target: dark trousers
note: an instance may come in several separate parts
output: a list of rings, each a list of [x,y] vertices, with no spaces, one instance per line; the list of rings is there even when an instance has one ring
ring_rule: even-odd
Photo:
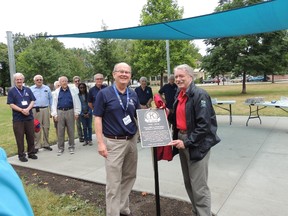
[[[18,157],[25,157],[26,155],[24,151],[25,151],[24,144],[24,135],[26,135],[26,140],[28,147],[27,151],[28,155],[33,154],[34,154],[35,147],[34,146],[34,120],[29,120],[31,121],[21,121],[13,122],[13,129],[17,145],[18,151]]]

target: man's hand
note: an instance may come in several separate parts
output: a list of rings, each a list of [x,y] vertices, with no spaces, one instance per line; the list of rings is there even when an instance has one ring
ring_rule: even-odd
[[[98,141],[98,153],[105,158],[107,158],[108,154],[107,149],[105,143],[99,143]]]
[[[173,140],[167,145],[170,146],[174,146],[178,149],[185,149],[185,146],[182,140]]]

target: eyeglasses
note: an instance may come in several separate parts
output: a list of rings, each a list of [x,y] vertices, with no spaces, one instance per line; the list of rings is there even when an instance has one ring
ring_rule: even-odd
[[[131,74],[131,72],[130,71],[118,70],[120,71],[116,71],[114,72],[119,72],[121,74]]]
[[[97,78],[94,80],[103,80],[103,78]]]
[[[36,81],[44,81],[41,79],[36,79]]]
[[[79,83],[81,81],[79,80],[74,80],[75,83]]]

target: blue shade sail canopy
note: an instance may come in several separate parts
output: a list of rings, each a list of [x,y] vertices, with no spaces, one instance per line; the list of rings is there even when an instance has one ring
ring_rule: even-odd
[[[288,29],[288,0],[272,0],[261,3],[241,8],[195,17],[149,25],[118,29],[93,32],[55,35],[51,35],[46,37],[63,37],[86,38],[126,39],[147,40],[182,40],[205,39],[228,37],[247,35],[253,34],[270,32]]]

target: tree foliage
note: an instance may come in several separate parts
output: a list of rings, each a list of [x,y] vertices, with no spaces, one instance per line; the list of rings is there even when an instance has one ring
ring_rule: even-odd
[[[5,87],[11,86],[9,85],[11,84],[10,77],[9,69],[8,56],[8,49],[6,44],[2,43],[0,43],[0,88],[1,86],[4,90],[4,95],[5,93]]]
[[[138,78],[143,75],[148,76],[154,76],[161,75],[167,70],[166,51],[166,41],[152,40],[138,40],[133,44],[133,48],[134,52],[132,59],[134,68],[134,76]],[[181,19],[183,15],[183,9],[178,7],[177,2],[172,0],[148,0],[146,5],[144,5],[140,19],[141,25],[146,25],[166,21],[170,21],[174,20]],[[189,41],[172,40],[174,41],[169,41],[170,49],[170,63],[172,67],[176,66],[176,65],[185,63],[194,66],[196,60],[199,56],[198,51],[195,47],[194,44]]]
[[[267,33],[244,36],[224,38],[218,38],[205,40],[205,44],[209,46],[207,50],[208,54],[203,59],[202,68],[209,72],[210,75],[215,76],[224,75],[228,72],[232,72],[236,76],[242,75],[243,77],[242,93],[246,93],[246,75],[264,75],[265,77],[268,75],[282,73],[287,67],[287,41],[287,31],[279,31],[277,32]],[[221,1],[219,6],[217,7],[216,11],[223,11],[262,2],[264,0],[236,0],[232,1]]]
[[[16,41],[16,48],[19,52],[17,55],[16,67],[18,72],[22,72],[25,76],[26,84],[33,84],[33,77],[38,74],[42,75],[46,83],[50,83],[51,84],[61,76],[65,75],[70,79],[76,75],[85,74],[82,78],[87,78],[85,75],[89,69],[88,64],[85,65],[84,62],[87,63],[89,56],[87,51],[79,49],[65,49],[65,45],[54,38],[52,39],[37,36],[22,38],[23,36],[21,34],[21,38],[15,37]]]

